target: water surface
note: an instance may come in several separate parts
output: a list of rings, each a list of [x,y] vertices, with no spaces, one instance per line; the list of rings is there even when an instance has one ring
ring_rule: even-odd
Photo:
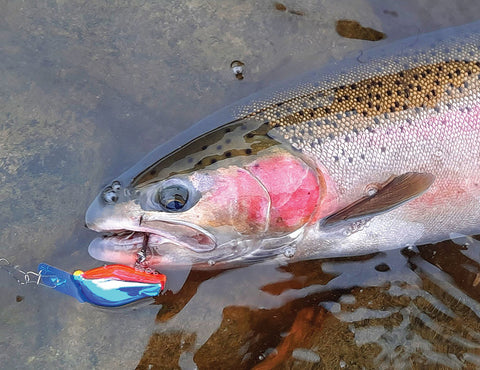
[[[69,271],[93,268],[100,264],[88,257],[87,244],[96,234],[84,229],[84,212],[100,188],[159,144],[215,110],[272,83],[375,45],[371,42],[343,38],[336,33],[335,21],[348,18],[387,34],[383,42],[479,19],[480,5],[475,0],[441,1],[306,1],[283,2],[285,11],[273,2],[235,1],[143,1],[117,2],[41,1],[0,3],[0,195],[0,255],[29,270],[44,261]],[[480,243],[469,237],[439,244],[360,257],[299,262],[287,266],[255,265],[227,271],[192,272],[179,292],[159,296],[154,304],[119,310],[100,310],[43,287],[21,286],[0,270],[0,360],[4,368],[195,368],[273,368],[360,368],[420,366],[480,367],[480,294]],[[245,80],[237,80],[229,67],[233,59],[245,62]]]

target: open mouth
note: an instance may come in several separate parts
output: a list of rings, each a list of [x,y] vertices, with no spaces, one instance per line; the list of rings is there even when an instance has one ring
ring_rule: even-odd
[[[172,223],[161,221],[146,221],[141,223],[141,231],[135,230],[111,230],[102,236],[95,239],[90,243],[88,250],[90,255],[94,258],[99,260],[119,263],[129,265],[136,265],[144,259],[149,261],[160,258],[164,260],[168,259],[172,248],[189,250],[199,253],[211,251],[217,246],[214,237],[207,232],[188,225]]]

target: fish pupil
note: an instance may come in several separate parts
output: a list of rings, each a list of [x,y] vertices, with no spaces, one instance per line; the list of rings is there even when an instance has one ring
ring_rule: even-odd
[[[160,189],[157,195],[157,202],[167,211],[173,212],[180,211],[184,208],[188,200],[188,190],[184,187],[180,185],[173,185]]]

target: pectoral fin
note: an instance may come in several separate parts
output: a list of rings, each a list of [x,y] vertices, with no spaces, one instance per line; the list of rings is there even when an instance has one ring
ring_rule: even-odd
[[[324,220],[323,225],[330,225],[340,221],[344,221],[362,218],[370,218],[378,214],[386,212],[393,209],[410,200],[420,195],[430,187],[434,180],[434,175],[427,173],[422,173],[411,172],[393,177],[377,187],[377,191],[372,196],[365,196],[331,215]]]

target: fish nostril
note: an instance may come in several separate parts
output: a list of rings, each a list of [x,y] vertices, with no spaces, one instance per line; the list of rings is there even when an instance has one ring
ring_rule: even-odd
[[[117,194],[117,191],[113,189],[113,188],[109,186],[110,187],[105,188],[102,193],[102,198],[104,202],[108,204],[112,204],[117,202],[119,198]]]
[[[111,187],[113,191],[117,192],[121,190],[121,183],[118,181],[113,181]]]

